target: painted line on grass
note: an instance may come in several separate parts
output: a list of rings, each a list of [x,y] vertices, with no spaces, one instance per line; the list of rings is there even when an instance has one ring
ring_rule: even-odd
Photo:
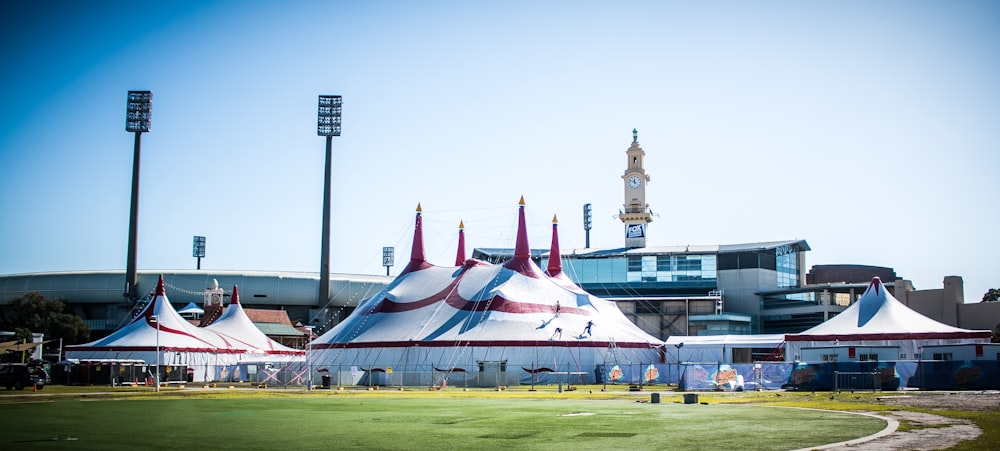
[[[783,406],[768,406],[779,408],[809,410],[837,413],[843,413],[870,417],[886,421],[887,425],[883,430],[867,436],[840,442],[798,449],[793,451],[820,450],[842,447],[854,446],[881,438],[892,434],[898,429],[899,423],[896,419],[867,412],[846,411]]]

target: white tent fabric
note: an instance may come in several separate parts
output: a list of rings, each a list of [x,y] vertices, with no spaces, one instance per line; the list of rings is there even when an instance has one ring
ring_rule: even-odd
[[[268,356],[266,351],[249,344],[249,340],[238,334],[230,335],[194,326],[178,314],[166,297],[162,275],[157,284],[154,298],[141,313],[127,325],[105,337],[82,345],[67,346],[65,358],[81,360],[108,359],[139,359],[151,364],[157,361],[157,350],[160,354],[159,362],[164,365],[183,366],[202,368],[194,374],[194,381],[210,380],[216,367],[236,364],[259,359],[285,361],[292,357],[302,360],[305,353],[297,350],[295,354],[277,353],[273,356]]]
[[[661,340],[649,335],[630,322],[614,303],[588,294],[574,285],[553,278],[541,271],[530,258],[522,203],[520,210],[517,241],[514,258],[500,266],[469,259],[459,267],[435,267],[424,260],[421,215],[418,208],[411,261],[402,274],[381,292],[361,302],[352,315],[312,343],[309,359],[312,365],[321,367],[394,368],[398,371],[428,372],[432,369],[476,371],[478,362],[505,362],[507,370],[506,383],[514,384],[525,374],[543,368],[551,371],[575,373],[593,382],[598,365],[660,363]]]
[[[265,360],[270,362],[294,360],[302,360],[304,356],[304,351],[289,348],[271,339],[255,326],[246,314],[241,305],[239,299],[238,287],[234,285],[230,305],[217,320],[203,328],[209,331],[215,332],[228,339],[229,345],[247,350],[248,358]]]
[[[710,362],[733,363],[732,354],[733,349],[744,348],[775,349],[781,347],[785,340],[785,336],[781,334],[765,334],[761,335],[723,335],[701,336],[671,336],[666,340],[665,347],[669,360],[676,362],[694,362],[703,363]]]
[[[930,319],[907,307],[887,292],[879,277],[875,277],[859,300],[833,318],[799,334],[786,334],[786,360],[791,361],[801,355],[801,350],[807,348],[839,346],[863,347],[868,346],[897,346],[902,359],[915,359],[923,346],[977,343],[990,343],[991,331],[961,329]]]

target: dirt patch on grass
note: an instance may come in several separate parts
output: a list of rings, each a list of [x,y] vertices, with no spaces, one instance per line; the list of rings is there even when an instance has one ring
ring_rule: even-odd
[[[884,437],[850,446],[841,446],[828,449],[845,450],[936,450],[950,448],[965,440],[973,440],[983,432],[969,420],[956,419],[928,413],[899,410],[879,413],[879,415],[891,417],[900,422],[901,426],[896,432]],[[1000,409],[1000,391],[987,391],[985,392],[922,392],[907,394],[881,396],[876,399],[879,403],[904,407],[917,407],[932,410],[989,411]]]
[[[889,394],[875,398],[879,402],[886,405],[895,405],[909,407],[917,407],[929,409],[973,411],[991,411],[1000,410],[1000,391],[984,391],[933,392],[914,392],[897,395]]]

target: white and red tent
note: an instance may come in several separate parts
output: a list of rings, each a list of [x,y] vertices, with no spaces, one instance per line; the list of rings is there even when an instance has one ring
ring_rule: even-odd
[[[255,361],[286,361],[290,359],[304,360],[304,351],[287,352],[279,348],[272,353],[255,344],[257,339],[251,332],[239,327],[223,326],[219,331],[196,327],[178,314],[166,297],[163,277],[160,276],[153,299],[139,315],[129,323],[106,337],[84,344],[66,347],[67,360],[115,360],[130,359],[141,360],[150,365],[158,361],[163,365],[197,368],[193,375],[195,381],[212,380],[216,372],[215,368]]]
[[[879,278],[875,277],[858,301],[833,318],[799,334],[786,334],[786,361],[793,361],[802,355],[802,350],[811,348],[846,347],[898,347],[899,359],[916,359],[922,346],[989,343],[992,335],[990,331],[962,329],[935,321],[907,307],[888,292]]]
[[[353,314],[313,342],[308,360],[315,366],[333,370],[352,367],[365,370],[402,372],[425,375],[433,370],[475,372],[494,364],[506,371],[496,383],[513,384],[539,371],[569,373],[593,382],[599,365],[651,364],[661,362],[662,341],[644,332],[626,318],[614,303],[588,294],[560,274],[559,253],[555,227],[548,275],[530,259],[523,200],[520,205],[516,244],[513,258],[499,266],[472,259],[464,260],[464,230],[460,231],[458,266],[434,266],[424,259],[421,210],[418,205],[410,263],[403,272],[381,292],[361,302]]]
[[[300,360],[304,358],[305,352],[287,347],[271,339],[255,326],[243,309],[239,299],[238,287],[234,285],[229,306],[216,321],[203,328],[206,330],[215,332],[226,338],[231,345],[245,350],[250,358],[264,360],[269,362],[295,360]]]

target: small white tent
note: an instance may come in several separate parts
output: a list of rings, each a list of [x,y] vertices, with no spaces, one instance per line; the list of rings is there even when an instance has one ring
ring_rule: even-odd
[[[247,350],[244,360],[258,360],[264,362],[275,362],[295,360],[303,360],[306,352],[287,347],[271,339],[255,326],[246,314],[240,302],[238,287],[234,285],[229,306],[216,321],[203,328],[217,333],[226,338],[228,343],[232,346]]]
[[[567,279],[560,277],[558,241],[554,236],[548,275],[530,259],[522,198],[514,257],[500,266],[458,256],[459,267],[441,267],[432,265],[424,260],[421,213],[418,205],[410,263],[401,274],[381,292],[361,302],[352,315],[312,343],[309,360],[313,365],[333,370],[351,367],[358,369],[413,374],[407,384],[424,383],[433,371],[489,373],[491,383],[513,384],[539,371],[570,373],[580,380],[595,381],[600,366],[653,364],[661,361],[662,342],[644,332],[628,320],[615,304],[586,293]],[[460,232],[460,253],[464,235]]]
[[[879,349],[880,360],[886,359],[885,348],[894,348],[892,360],[917,359],[922,347],[927,346],[962,344],[989,343],[992,335],[990,331],[961,329],[932,320],[905,306],[888,292],[879,278],[875,277],[859,300],[833,318],[800,334],[786,334],[786,361],[805,360],[809,349],[838,347],[851,349],[848,355],[854,358],[865,353],[864,348]]]
[[[163,276],[158,281],[154,297],[142,312],[127,325],[105,337],[82,345],[68,346],[66,350],[66,360],[137,359],[152,364],[158,361],[165,366],[184,366],[195,370],[192,375],[194,381],[214,380],[217,368],[260,360],[268,354],[268,360],[285,361],[291,359],[304,360],[304,351],[289,350],[278,344],[272,348],[259,344],[260,339],[244,327],[238,327],[239,318],[219,327],[219,331],[196,327],[178,314],[166,297]],[[236,308],[231,316],[239,316]]]

